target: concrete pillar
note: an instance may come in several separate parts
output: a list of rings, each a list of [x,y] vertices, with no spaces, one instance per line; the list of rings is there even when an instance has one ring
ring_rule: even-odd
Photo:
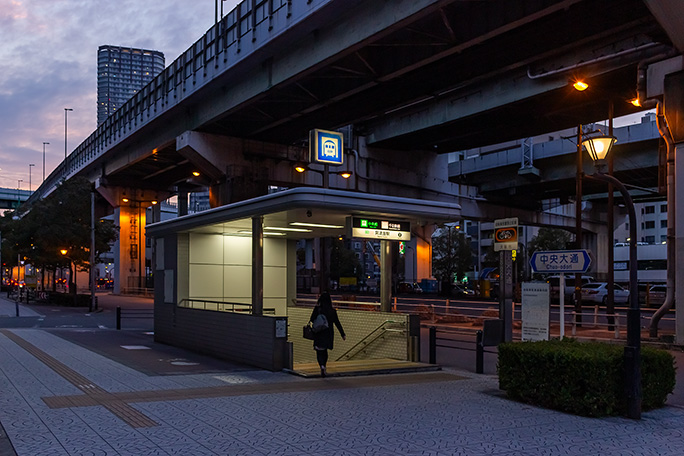
[[[667,267],[675,267],[675,280],[674,289],[676,318],[675,331],[676,344],[684,344],[684,311],[682,308],[684,301],[680,297],[684,296],[684,223],[680,222],[684,220],[684,200],[679,193],[674,204],[674,211],[676,224],[675,229],[675,264]],[[675,188],[679,189],[684,187],[684,142],[675,144]],[[673,204],[668,201],[668,205]]]
[[[115,220],[119,228],[119,237],[114,246],[115,263],[114,284],[114,294],[119,294],[132,287],[137,288],[145,286],[145,235],[146,209],[138,204],[132,206],[120,206],[115,209]]]
[[[161,221],[161,204],[156,204],[152,206],[151,207],[151,217],[149,221],[149,223],[156,223]]]
[[[668,209],[674,205],[675,223],[675,265],[668,265],[668,267],[675,267],[675,310],[676,314],[675,337],[677,344],[684,344],[684,300],[678,298],[684,296],[684,222],[684,198],[679,197],[682,192],[678,190],[684,188],[684,70],[666,76],[664,83],[664,106],[665,114],[675,145],[675,186],[677,198],[674,202],[668,201]]]
[[[252,315],[263,315],[263,267],[264,263],[263,242],[263,216],[257,216],[252,218]]]
[[[385,240],[381,240],[381,285],[380,308],[381,312],[390,312],[391,310],[392,274],[392,264],[391,241]]]
[[[417,238],[414,236],[408,243],[407,241],[404,253],[404,276],[406,281],[414,282],[418,280],[416,268],[417,266],[416,246],[417,242]]]
[[[423,279],[432,279],[432,252],[431,239],[432,235],[435,230],[435,225],[426,225],[428,226],[417,227],[413,228],[413,232],[415,241],[415,265],[416,279],[419,283]]]
[[[177,197],[178,198],[177,209],[177,213],[179,217],[183,216],[188,214],[188,191],[179,189]]]
[[[297,240],[287,240],[287,281],[286,302],[286,306],[294,306],[297,295]]]

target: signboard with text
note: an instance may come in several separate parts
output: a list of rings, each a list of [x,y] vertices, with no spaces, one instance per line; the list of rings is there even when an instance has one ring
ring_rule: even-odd
[[[587,271],[591,263],[587,250],[579,249],[581,250],[568,250],[548,251],[534,252],[530,259],[530,264],[534,272],[545,273],[582,273]]]
[[[513,218],[499,219],[494,221],[494,251],[511,250],[516,250],[518,247],[518,217]]]
[[[550,287],[549,283],[525,282],[522,284],[521,301],[522,301],[521,308],[522,320],[521,339],[524,341],[528,340],[532,341],[545,340],[549,340],[550,312]]]
[[[343,137],[342,133],[315,129],[310,131],[310,161],[330,165],[342,165],[344,158]]]
[[[404,221],[376,219],[363,217],[351,217],[351,237],[359,238],[407,241],[411,240],[410,226],[410,222]]]

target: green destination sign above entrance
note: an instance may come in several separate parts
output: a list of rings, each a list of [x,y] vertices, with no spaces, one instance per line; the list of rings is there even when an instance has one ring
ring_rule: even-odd
[[[389,220],[360,217],[351,217],[351,237],[371,239],[381,239],[407,241],[411,239],[410,226],[410,222],[406,221]]]

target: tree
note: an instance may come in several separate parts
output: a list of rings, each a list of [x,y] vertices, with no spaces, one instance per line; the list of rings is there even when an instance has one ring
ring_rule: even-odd
[[[78,269],[85,271],[90,270],[91,220],[91,197],[92,185],[86,178],[73,178],[63,183],[48,197],[35,203],[30,207],[22,207],[19,211],[7,213],[0,220],[0,228],[3,234],[3,259],[9,253],[11,259],[19,256],[36,267],[43,269],[54,269],[60,267],[70,267],[72,263]],[[110,250],[110,243],[116,240],[118,232],[112,221],[101,220],[95,224],[95,258],[98,259],[100,254]],[[66,257],[59,252],[63,249],[67,251]]]
[[[569,232],[562,229],[552,228],[546,228],[544,227],[539,229],[538,233],[528,243],[528,253],[530,256],[536,251],[563,250],[567,248],[567,244],[572,240],[572,234]]]
[[[472,269],[472,253],[470,243],[463,232],[459,231],[453,227],[445,225],[438,229],[437,233],[432,237],[433,275],[443,283],[450,284],[465,277],[467,272]]]

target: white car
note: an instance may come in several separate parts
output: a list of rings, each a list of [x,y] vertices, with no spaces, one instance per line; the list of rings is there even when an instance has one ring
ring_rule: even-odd
[[[606,282],[594,282],[592,283],[583,284],[581,291],[583,301],[589,302],[593,302],[605,305],[607,300],[607,295],[608,291]],[[614,284],[614,303],[619,304],[624,304],[628,303],[629,297],[629,291],[617,284]]]

